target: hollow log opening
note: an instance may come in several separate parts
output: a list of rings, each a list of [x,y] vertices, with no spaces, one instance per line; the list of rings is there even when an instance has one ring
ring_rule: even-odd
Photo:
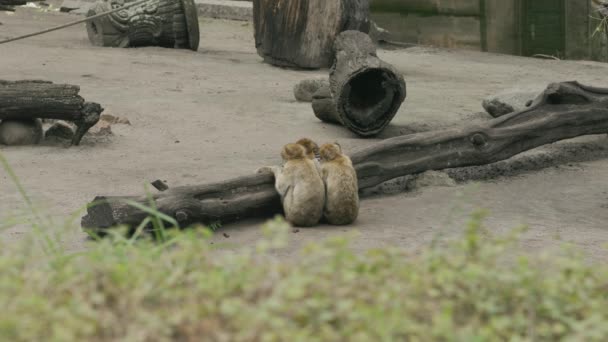
[[[392,94],[387,94],[387,90],[383,85],[387,80],[387,76],[381,69],[372,69],[355,76],[349,82],[347,86],[347,94],[345,94],[348,100],[348,113],[353,122],[360,126],[366,127],[372,124],[384,114],[384,111],[380,112],[379,109],[384,109],[383,103],[388,101],[392,102]]]
[[[406,86],[402,74],[392,66],[378,58],[376,54],[376,46],[367,34],[357,31],[344,31],[338,37],[334,45],[336,57],[330,73],[329,79],[331,96],[335,104],[335,111],[339,117],[338,122],[357,134],[364,137],[373,136],[381,132],[395,116],[406,96]],[[333,112],[326,115],[316,115],[323,118],[333,116]]]
[[[374,109],[383,99],[386,95],[385,89],[381,86],[384,78],[380,70],[370,70],[354,77],[349,83],[350,87],[350,91],[348,95],[350,105],[355,112],[367,112]]]

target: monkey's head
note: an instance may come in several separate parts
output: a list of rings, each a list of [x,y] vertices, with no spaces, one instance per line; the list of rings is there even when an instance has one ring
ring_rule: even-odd
[[[315,142],[310,139],[306,138],[302,138],[295,143],[302,146],[305,148],[306,154],[311,159],[315,157],[315,156],[319,151],[319,147]]]
[[[325,144],[320,147],[320,152],[319,150],[320,157],[322,161],[331,161],[341,156],[342,152],[340,145],[336,143],[331,143],[333,144]]]
[[[282,151],[281,154],[282,159],[285,161],[296,159],[302,159],[306,157],[306,152],[305,148],[301,145],[293,143],[289,143],[284,146]]]

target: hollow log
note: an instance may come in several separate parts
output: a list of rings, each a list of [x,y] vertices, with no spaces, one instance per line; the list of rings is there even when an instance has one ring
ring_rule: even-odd
[[[413,134],[388,139],[352,154],[351,158],[356,169],[360,190],[371,188],[394,178],[427,171],[487,164],[507,159],[520,153],[550,143],[579,136],[608,133],[608,89],[595,88],[581,85],[576,82],[553,83],[526,109],[491,120],[482,125]],[[218,221],[225,223],[245,218],[270,216],[281,212],[280,199],[274,188],[272,174],[255,174],[218,183],[199,186],[173,188],[152,196],[159,211],[175,218],[185,227],[193,223],[207,223]],[[90,206],[87,214],[82,220],[82,227],[101,233],[107,228],[122,224],[136,226],[146,217],[145,213],[125,203],[125,198],[146,204],[146,196],[135,197],[97,197],[93,202],[102,201],[100,205]]]
[[[333,59],[333,44],[338,34],[347,30],[357,30],[368,33],[370,28],[369,11],[369,0],[253,0],[253,9],[255,41],[258,54],[269,64],[286,67],[310,69],[327,68],[331,66]]]
[[[89,39],[93,45],[100,46],[121,47],[158,46],[172,48],[197,50],[199,43],[199,33],[198,12],[193,0],[152,0],[143,4],[134,6],[87,22],[87,31]],[[92,16],[121,6],[126,1],[120,0],[113,0],[109,1],[99,1],[88,11],[87,16]]]
[[[43,119],[52,119],[70,121],[76,123],[77,129],[72,141],[72,145],[78,145],[86,132],[98,122],[103,109],[99,104],[85,101],[79,94],[80,89],[78,85],[56,84],[51,82],[36,80],[8,81],[0,80],[0,120]]]
[[[382,131],[393,119],[406,97],[406,85],[401,73],[392,66],[378,58],[376,52],[376,46],[368,35],[357,31],[345,31],[339,35],[335,43],[335,61],[330,71],[329,80],[329,92],[322,86],[313,97],[313,109],[317,117],[326,122],[339,123],[360,136],[367,137],[376,135]]]

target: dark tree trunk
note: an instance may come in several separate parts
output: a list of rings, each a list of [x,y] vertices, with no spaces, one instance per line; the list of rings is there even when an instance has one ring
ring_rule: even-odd
[[[158,0],[131,7],[88,22],[87,29],[89,39],[93,45],[116,47],[159,46],[163,47],[198,50],[199,35],[198,12],[193,0]],[[113,0],[108,2],[98,2],[88,11],[87,16],[92,16],[107,11],[122,5]]]
[[[359,30],[367,33],[370,27],[369,14],[369,0],[253,0],[253,7],[255,40],[258,53],[268,63],[279,66],[310,69],[331,67],[333,59],[333,44],[338,34],[346,30]]]
[[[427,171],[487,164],[507,159],[522,152],[561,140],[587,135],[608,133],[608,90],[583,86],[575,82],[551,84],[528,109],[493,119],[482,125],[407,135],[388,139],[351,155],[358,177],[360,190],[373,187],[387,181],[398,177]],[[175,188],[154,195],[155,206],[162,212],[178,219],[182,226],[197,222],[208,223],[218,220],[225,223],[240,219],[273,215],[281,211],[279,197],[274,188],[272,175],[259,174],[242,177],[219,183],[200,186]],[[90,207],[82,222],[83,227],[99,232],[106,228],[121,224],[138,225],[147,214],[124,203],[125,198],[146,204],[147,200],[143,197],[99,197],[95,200],[106,200],[103,204]]]
[[[317,117],[324,121],[337,122],[359,135],[364,137],[377,135],[391,122],[406,97],[406,85],[402,75],[391,65],[378,58],[376,54],[376,48],[370,37],[363,33],[355,31],[346,31],[339,35],[335,44],[336,57],[330,73],[329,93],[323,88],[317,93],[313,102],[313,109]],[[334,103],[333,109],[329,104]]]
[[[0,80],[0,120],[23,119],[53,119],[71,121],[77,125],[77,130],[72,141],[73,145],[78,145],[86,132],[98,122],[103,109],[99,104],[86,102],[79,94],[80,86],[63,84],[55,84],[51,82],[35,80],[13,81],[6,81]]]

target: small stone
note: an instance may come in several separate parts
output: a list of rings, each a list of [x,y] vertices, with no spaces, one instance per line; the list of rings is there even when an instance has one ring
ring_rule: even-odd
[[[103,114],[102,116],[101,114],[100,120],[105,121],[111,124],[124,124],[131,125],[130,121],[126,118],[119,117],[108,114]]]
[[[227,233],[223,233],[223,235],[225,238],[229,238],[230,237]]]
[[[545,90],[547,85],[537,85],[533,85],[517,86],[488,97],[482,101],[482,107],[492,116],[496,118],[513,112],[522,110],[528,107],[535,98]]]
[[[3,120],[0,124],[0,144],[11,146],[33,145],[39,144],[43,137],[42,122],[38,119],[28,119],[24,120]]]
[[[112,135],[111,124],[106,121],[104,121],[100,120],[97,124],[90,128],[88,132],[88,134],[99,136],[103,136]]]
[[[320,78],[318,79],[310,79],[304,80],[295,85],[293,90],[296,100],[304,102],[312,102],[314,94],[324,85],[330,84],[326,78]]]
[[[51,127],[46,130],[45,137],[46,139],[53,138],[61,139],[66,140],[71,140],[74,135],[74,130],[67,124],[63,122],[59,121],[54,123]]]
[[[158,190],[162,192],[163,191],[165,191],[169,189],[168,185],[164,182],[160,180],[157,180],[151,183],[151,185],[155,187]]]

